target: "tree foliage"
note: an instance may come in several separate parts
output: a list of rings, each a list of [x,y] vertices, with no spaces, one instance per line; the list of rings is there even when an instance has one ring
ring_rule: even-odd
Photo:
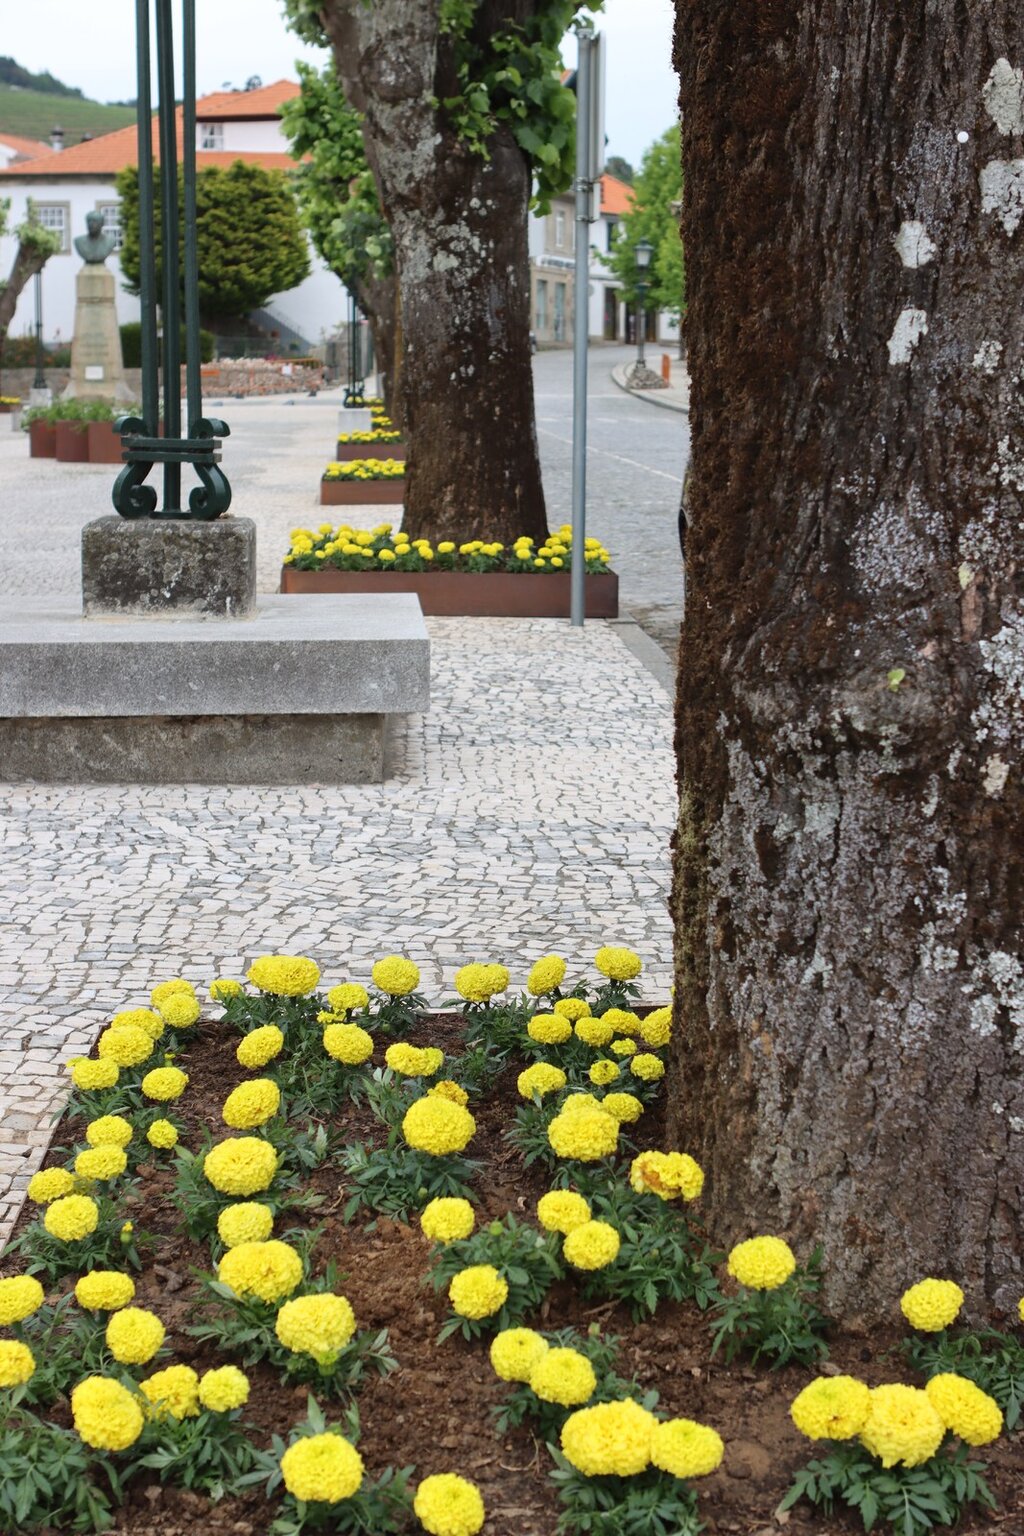
[[[0,349],[3,344],[20,296],[29,280],[42,269],[51,256],[60,250],[60,236],[43,226],[37,219],[33,202],[29,198],[25,219],[13,231],[18,243],[10,274],[6,279],[0,279]],[[10,210],[10,199],[0,199],[0,237],[7,233]]]
[[[308,248],[289,176],[238,160],[226,169],[207,167],[198,171],[196,181],[200,313],[209,320],[236,318],[302,281],[309,271]],[[138,294],[140,278],[138,183],[137,168],[131,167],[119,173],[117,185],[121,200],[123,241],[120,258],[128,292]],[[155,215],[157,282],[162,282],[162,238],[159,190],[157,186]],[[179,167],[179,195],[183,179]]]
[[[679,318],[685,309],[685,270],[678,211],[682,193],[682,177],[680,165],[680,134],[678,126],[673,126],[646,150],[634,182],[634,203],[620,222],[608,261],[623,288],[627,301],[635,303],[637,273],[633,251],[637,242],[644,238],[655,248],[649,272],[647,301],[650,307],[665,310]]]
[[[632,186],[635,179],[635,170],[631,163],[623,157],[618,155],[609,155],[605,163],[605,169],[607,173],[628,185]]]

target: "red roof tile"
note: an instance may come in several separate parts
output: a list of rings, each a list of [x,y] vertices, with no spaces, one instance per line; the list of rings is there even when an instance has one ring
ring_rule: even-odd
[[[297,83],[286,79],[281,79],[270,84],[251,91],[232,91],[213,93],[202,98],[197,103],[197,118],[203,121],[215,119],[222,120],[278,119],[281,105],[297,96],[301,90]]]
[[[606,174],[601,177],[601,212],[615,215],[624,215],[631,209],[635,195],[632,187],[613,176]]]
[[[0,128],[0,145],[6,146],[14,150],[19,158],[36,158],[54,152],[51,145],[44,141],[40,141],[7,132]]]

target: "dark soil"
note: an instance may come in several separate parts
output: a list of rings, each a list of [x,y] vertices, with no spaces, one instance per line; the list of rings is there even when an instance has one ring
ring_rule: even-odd
[[[453,1469],[479,1483],[488,1510],[486,1536],[554,1536],[558,1516],[546,1450],[524,1428],[498,1437],[489,1412],[506,1390],[489,1366],[486,1341],[435,1343],[448,1301],[424,1282],[431,1246],[415,1227],[380,1217],[367,1227],[342,1222],[346,1188],[328,1160],[309,1180],[326,1199],[318,1211],[278,1219],[274,1233],[302,1224],[324,1228],[313,1255],[316,1272],[335,1259],[361,1329],[387,1328],[400,1369],[385,1379],[370,1379],[359,1394],[360,1449],[369,1471],[414,1464],[421,1475]],[[814,1452],[789,1421],[789,1403],[811,1375],[806,1369],[756,1370],[709,1359],[708,1322],[694,1305],[663,1305],[654,1319],[635,1325],[624,1307],[583,1302],[568,1282],[550,1292],[537,1327],[600,1326],[620,1338],[620,1373],[656,1390],[663,1415],[692,1417],[716,1427],[727,1445],[720,1472],[699,1482],[701,1512],[710,1536],[769,1536],[784,1529],[823,1536],[858,1531],[860,1522],[842,1515],[826,1521],[802,1507],[774,1515],[794,1473]],[[198,1287],[190,1271],[211,1269],[209,1250],[182,1235],[170,1196],[174,1172],[155,1161],[141,1167],[142,1188],[129,1215],[158,1241],[137,1283],[136,1304],[153,1308],[165,1323],[174,1357],[203,1370],[225,1358],[197,1345],[183,1330],[195,1320]],[[486,1162],[473,1197],[480,1225],[511,1210],[528,1214],[550,1184],[542,1168],[523,1169],[519,1155],[501,1139],[516,1107],[516,1062],[494,1079],[486,1097],[471,1104],[479,1128],[469,1151]],[[262,1492],[212,1505],[205,1497],[139,1480],[118,1517],[116,1530],[143,1536],[257,1536],[271,1523]],[[192,1033],[180,1061],[191,1081],[173,1114],[187,1125],[183,1144],[194,1144],[203,1128],[220,1133],[222,1100],[242,1075],[234,1056],[239,1036],[217,1024],[203,1023]],[[982,1451],[1000,1509],[992,1515],[971,1512],[959,1529],[963,1536],[1024,1533],[1024,1468],[1019,1434]],[[830,1364],[872,1383],[908,1378],[896,1350],[900,1334],[893,1332],[837,1333],[830,1341]],[[304,1418],[307,1387],[283,1388],[275,1371],[259,1365],[247,1371],[253,1388],[244,1417],[262,1433],[263,1444]],[[436,1014],[403,1038],[459,1050],[460,1020]],[[349,1140],[383,1140],[381,1127],[366,1110],[349,1108],[332,1123]],[[633,1130],[644,1147],[661,1145],[661,1112],[652,1106]],[[65,1146],[82,1141],[83,1122],[67,1118],[55,1138]],[[35,1218],[35,1207],[25,1208],[16,1231]],[[339,1417],[337,1405],[327,1401],[328,1417]],[[20,1266],[9,1260],[0,1272],[16,1272]]]

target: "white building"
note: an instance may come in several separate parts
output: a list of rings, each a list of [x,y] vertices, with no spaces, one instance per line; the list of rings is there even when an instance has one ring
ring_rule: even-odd
[[[11,200],[11,227],[23,221],[30,198],[41,222],[61,235],[61,251],[50,259],[42,274],[45,341],[69,344],[74,332],[75,276],[81,264],[72,244],[75,237],[85,232],[87,212],[102,210],[106,228],[118,238],[121,226],[115,176],[120,170],[137,163],[137,129],[132,126],[59,150],[0,132],[0,197]],[[281,104],[298,94],[299,85],[286,79],[253,90],[215,93],[197,101],[197,167],[227,166],[240,159],[269,169],[290,170],[294,165],[278,112]],[[310,275],[296,287],[271,299],[261,313],[261,324],[280,330],[283,344],[297,336],[310,346],[336,334],[347,313],[348,291],[310,249]],[[122,288],[116,250],[107,261],[118,280],[117,309],[120,324],[140,318],[139,301]],[[22,295],[9,333],[13,336],[33,333],[34,302],[31,284]],[[0,272],[10,271],[16,244],[10,234],[0,241]],[[181,111],[178,115],[179,156],[181,151]],[[158,150],[154,123],[154,155]]]

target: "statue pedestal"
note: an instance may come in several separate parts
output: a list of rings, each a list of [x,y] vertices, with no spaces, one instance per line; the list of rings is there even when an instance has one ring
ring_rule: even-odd
[[[70,379],[62,398],[101,399],[129,404],[134,397],[124,380],[120,337],[116,312],[114,275],[101,264],[91,263],[82,267],[76,278],[76,305]]]

